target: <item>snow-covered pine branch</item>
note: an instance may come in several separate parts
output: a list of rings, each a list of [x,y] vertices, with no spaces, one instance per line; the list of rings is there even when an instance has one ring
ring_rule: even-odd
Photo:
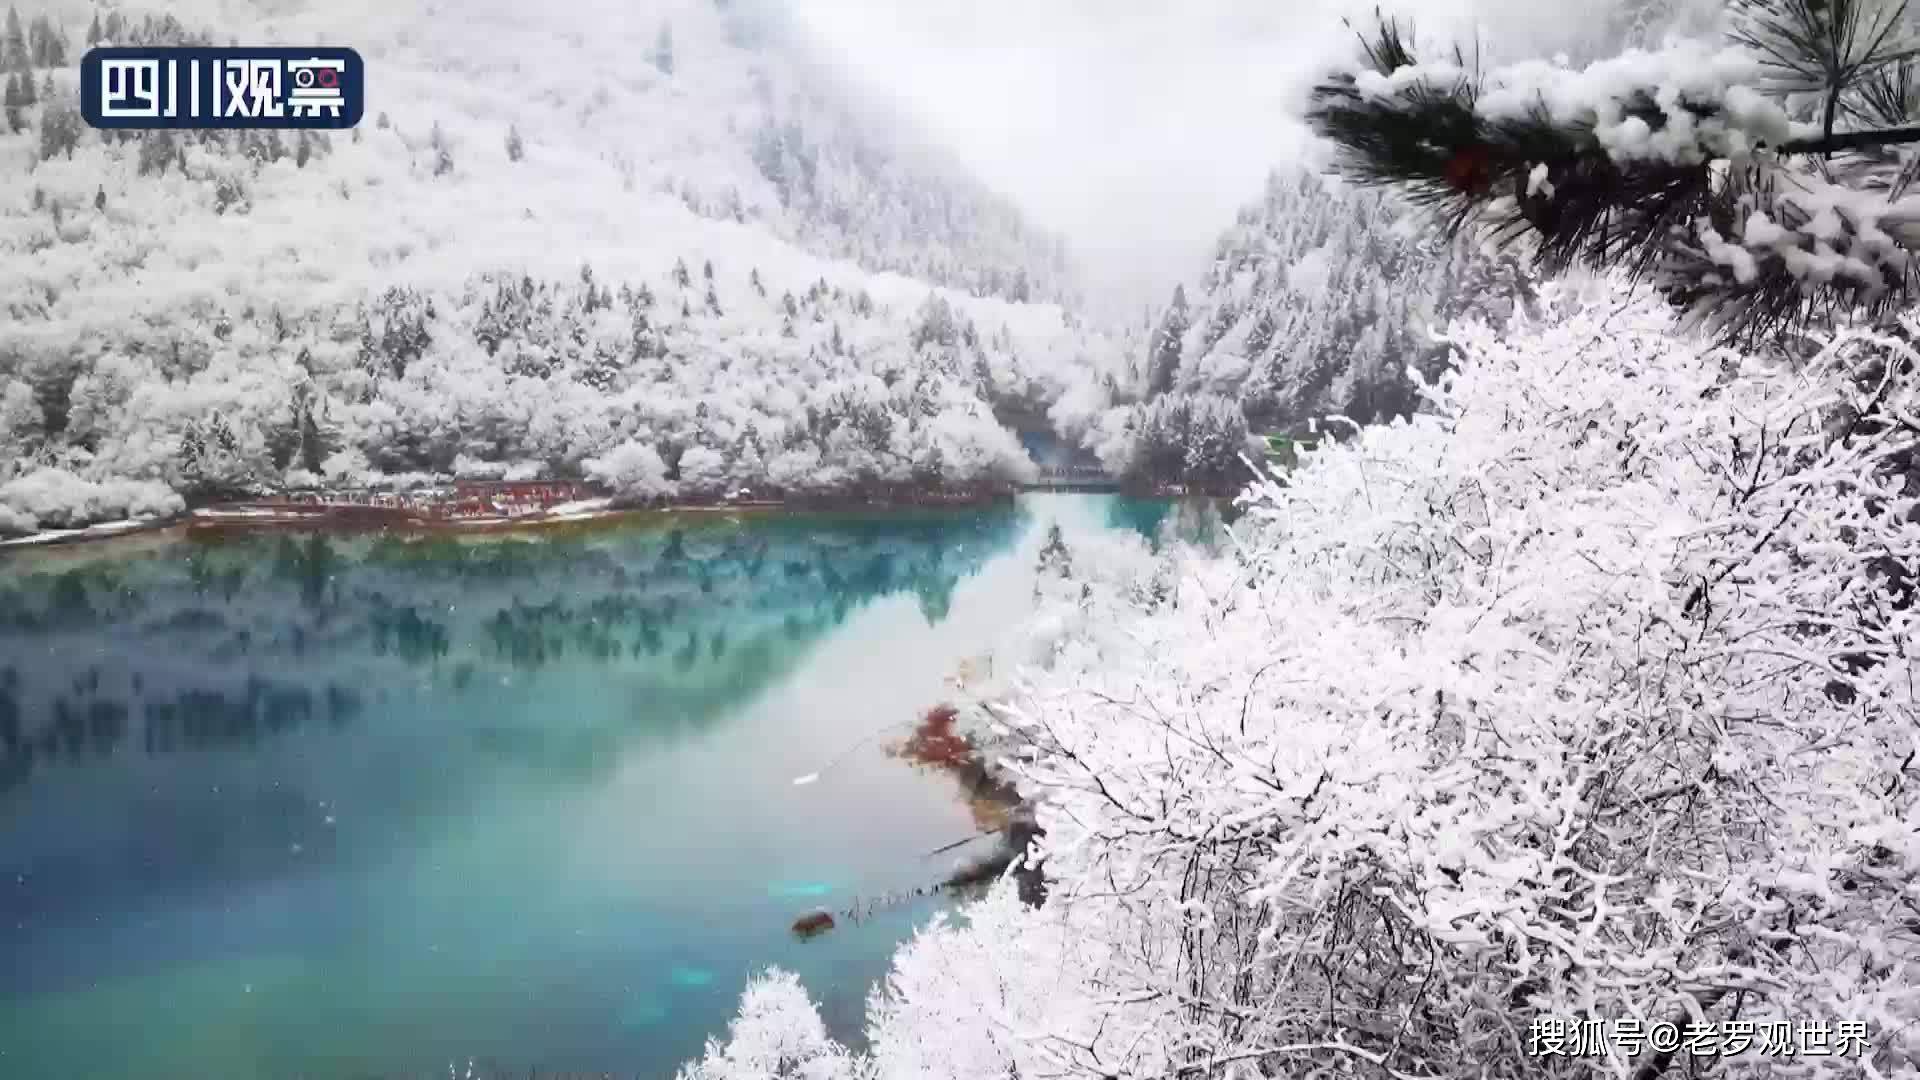
[[[1907,193],[1920,134],[1909,100],[1916,46],[1895,0],[1811,4],[1797,0],[1752,0],[1725,45],[1688,39],[1575,67],[1563,61],[1529,61],[1482,72],[1457,53],[1452,62],[1420,62],[1400,26],[1388,20],[1365,43],[1368,68],[1328,79],[1316,89],[1310,120],[1341,149],[1344,169],[1365,182],[1397,186],[1440,211],[1452,230],[1483,224],[1503,239],[1535,233],[1539,262],[1555,272],[1576,264],[1651,277],[1676,304],[1732,336],[1755,342],[1788,325],[1858,313],[1884,321],[1911,295],[1911,257],[1920,240],[1912,222],[1920,206]],[[1763,225],[1749,241],[1744,226],[1757,213]]]

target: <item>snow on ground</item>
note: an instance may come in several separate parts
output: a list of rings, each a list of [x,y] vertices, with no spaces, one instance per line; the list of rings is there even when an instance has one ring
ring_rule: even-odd
[[[632,441],[661,453],[672,484],[686,452],[701,462],[693,486],[735,483],[825,491],[919,480],[960,485],[1020,475],[1026,456],[991,418],[994,402],[1054,393],[1088,357],[1113,347],[1048,301],[1068,288],[1056,243],[874,110],[857,108],[759,5],[660,0],[639,4],[239,4],[191,1],[166,7],[188,30],[269,42],[321,41],[353,45],[368,59],[371,104],[361,128],[323,140],[104,139],[86,130],[71,153],[38,153],[51,104],[26,109],[27,131],[0,137],[0,167],[23,194],[0,214],[0,462],[39,462],[96,483],[131,478],[190,492],[248,483],[367,482],[470,465],[578,476],[588,461]],[[92,10],[64,4],[68,37],[80,40]],[[71,70],[38,72],[71,98]]]

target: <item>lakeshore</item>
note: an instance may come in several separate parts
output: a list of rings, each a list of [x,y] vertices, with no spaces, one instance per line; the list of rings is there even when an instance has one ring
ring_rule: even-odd
[[[199,504],[178,514],[100,523],[70,529],[52,529],[0,541],[0,550],[88,542],[177,529],[198,531],[290,528],[323,531],[492,532],[537,529],[551,526],[692,515],[746,516],[767,514],[867,510],[956,509],[1011,503],[1014,490],[923,494],[911,497],[813,496],[773,498],[737,497],[640,501],[621,500],[593,485],[576,482],[542,483],[455,484],[410,490],[358,489],[290,492]]]
[[[491,533],[688,516],[746,517],[774,514],[948,510],[1010,505],[1025,491],[1088,493],[1084,479],[1072,476],[1058,483],[951,491],[915,489],[882,492],[763,496],[745,490],[707,497],[643,500],[621,499],[598,485],[582,481],[486,482],[458,481],[403,490],[372,488],[294,490],[199,502],[180,513],[48,530],[0,540],[0,551],[91,542],[173,530],[200,532],[281,529],[418,533]],[[1173,487],[1123,492],[1133,499],[1172,499],[1205,494]]]

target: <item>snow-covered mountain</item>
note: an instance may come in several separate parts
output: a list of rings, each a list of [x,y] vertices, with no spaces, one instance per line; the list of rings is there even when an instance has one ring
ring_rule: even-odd
[[[1430,218],[1377,192],[1347,188],[1312,174],[1274,174],[1261,200],[1245,208],[1218,242],[1215,258],[1192,292],[1178,290],[1149,346],[1147,380],[1154,392],[1212,393],[1237,398],[1255,427],[1286,427],[1326,415],[1341,414],[1365,423],[1412,411],[1416,404],[1406,370],[1410,365],[1432,375],[1445,358],[1428,333],[1467,313],[1503,320],[1524,293],[1525,272],[1519,255],[1484,255],[1470,237],[1453,244],[1440,239]]]
[[[155,12],[66,2],[20,12],[39,53],[38,18],[67,41],[65,64],[7,61],[6,82],[32,78],[34,102],[14,107],[20,130],[0,137],[0,465],[0,526],[17,530],[165,505],[173,492],[413,473],[596,473],[642,494],[747,483],[805,492],[932,482],[963,486],[1017,475],[1028,465],[1016,439],[992,419],[995,404],[1051,400],[1077,365],[1110,348],[1051,300],[1071,299],[1063,249],[875,105],[846,92],[771,4],[735,0],[410,3],[185,2]],[[368,119],[355,131],[322,138],[201,133],[104,135],[76,122],[73,60],[94,40],[351,44],[368,62]]]
[[[1273,173],[1260,200],[1245,207],[1219,238],[1211,264],[1175,290],[1169,304],[1052,398],[1052,422],[1097,455],[1108,469],[1153,485],[1183,483],[1224,491],[1248,482],[1249,431],[1293,431],[1335,415],[1367,424],[1411,413],[1420,405],[1409,368],[1431,378],[1446,364],[1447,352],[1431,335],[1464,315],[1502,323],[1532,292],[1524,255],[1488,253],[1472,235],[1449,243],[1428,215],[1377,192],[1358,190],[1301,169]]]

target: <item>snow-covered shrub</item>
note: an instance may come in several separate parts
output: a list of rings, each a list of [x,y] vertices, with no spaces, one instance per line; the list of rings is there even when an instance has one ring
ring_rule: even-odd
[[[775,968],[753,982],[744,994],[739,1015],[731,1024],[727,1042],[709,1039],[703,1060],[680,1071],[678,1080],[853,1080],[856,1074],[851,1056],[829,1038],[817,1010],[795,975]]]
[[[4,503],[0,503],[0,535],[22,535],[36,532],[39,527],[38,519]]]
[[[451,471],[456,478],[463,480],[500,480],[505,472],[507,467],[505,462],[480,460],[463,453],[455,457]]]
[[[600,457],[589,459],[585,464],[587,475],[604,484],[620,497],[636,499],[648,499],[672,495],[675,486],[667,477],[667,467],[653,446],[628,440]]]
[[[364,453],[353,447],[348,447],[329,455],[322,463],[322,472],[327,481],[335,485],[352,487],[365,485],[370,479],[371,467]]]
[[[184,510],[184,501],[173,490],[158,482],[114,479],[98,483],[61,468],[42,467],[0,485],[0,508],[6,512],[0,519],[0,531],[31,532],[41,528],[64,528],[104,521],[169,515]]]
[[[1176,596],[1148,613],[1113,610],[1132,651],[1047,674],[1001,719],[1033,746],[1023,782],[1037,796],[1051,886],[1042,909],[1019,909],[1007,890],[909,942],[871,1010],[871,1066],[885,1078],[1656,1075],[1688,1063],[1618,1038],[1619,1026],[1790,1022],[1867,1035],[1840,1056],[1763,1054],[1760,1034],[1721,1064],[1743,1076],[1907,1075],[1920,1066],[1916,819],[1913,577],[1920,551],[1915,494],[1908,490],[1917,356],[1901,342],[1849,336],[1799,367],[1768,363],[1675,336],[1666,310],[1603,287],[1593,295],[1546,290],[1550,324],[1501,337],[1482,325],[1456,328],[1459,370],[1428,390],[1432,413],[1322,446],[1285,479],[1249,493],[1234,558],[1191,564]],[[1538,1057],[1546,1024],[1598,1021],[1609,1037],[1585,1056]]]

